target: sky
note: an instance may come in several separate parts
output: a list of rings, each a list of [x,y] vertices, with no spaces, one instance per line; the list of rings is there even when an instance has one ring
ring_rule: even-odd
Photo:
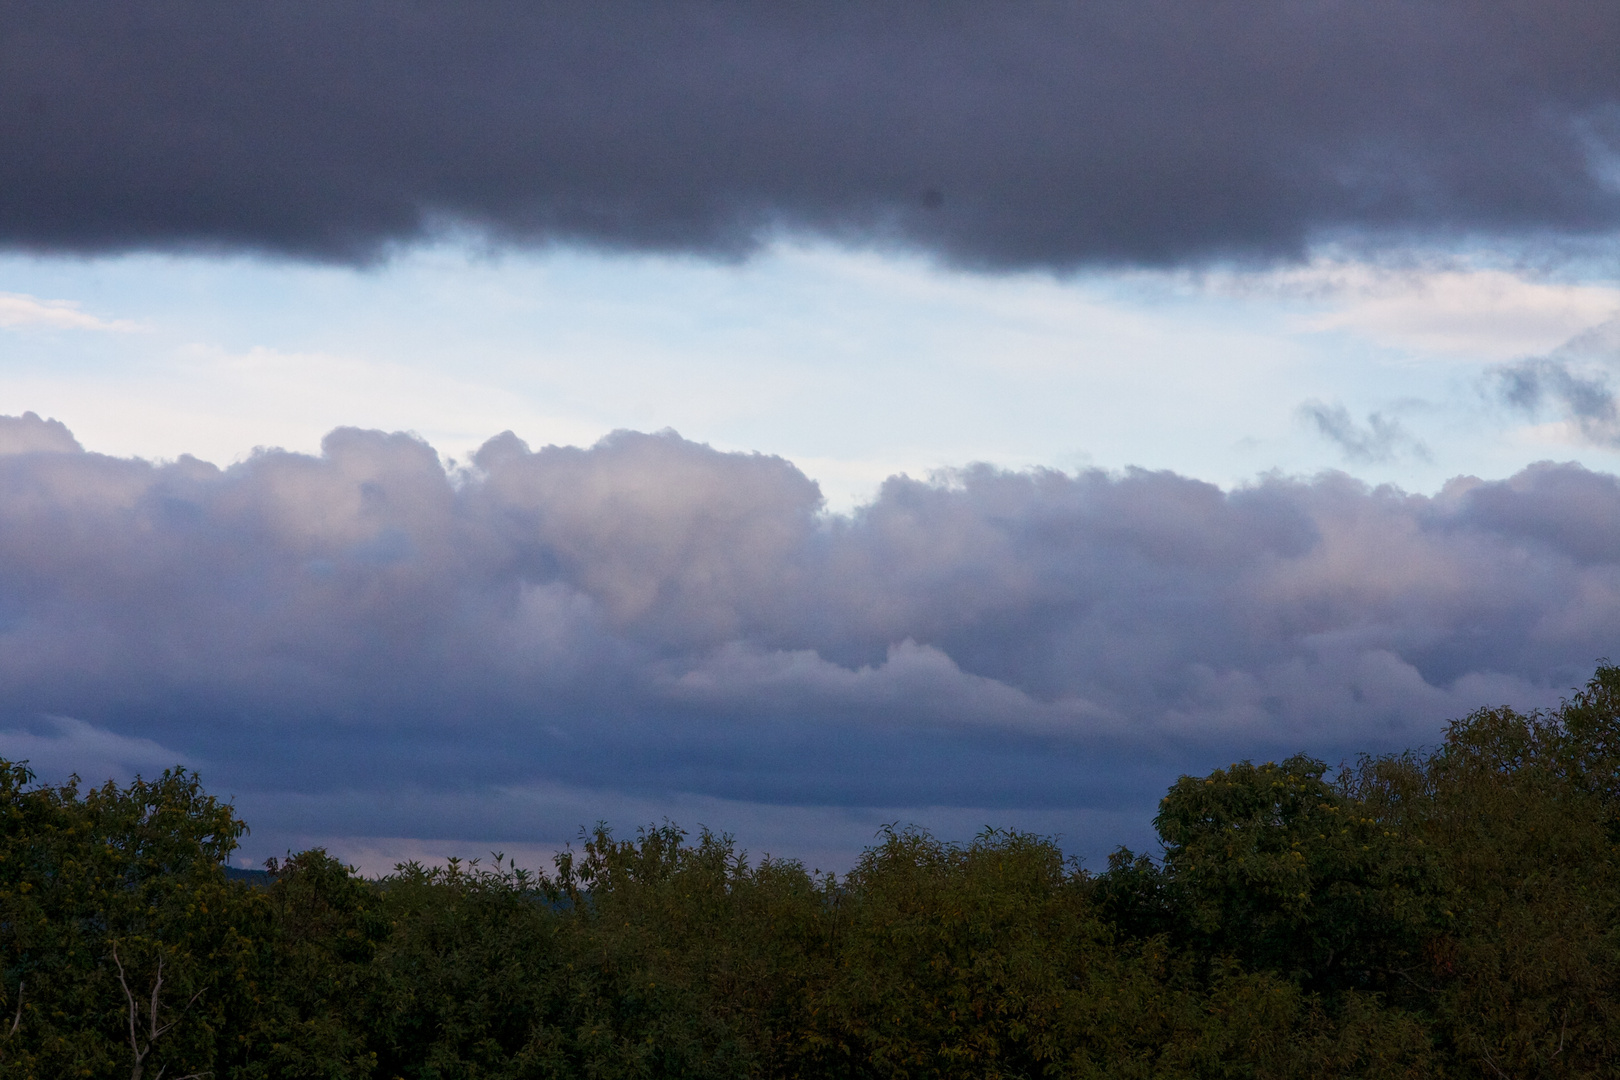
[[[989,825],[1038,830],[1097,867],[1117,843],[1152,851],[1155,801],[1177,774],[1304,751],[1329,761],[1435,743],[1448,721],[1485,704],[1552,705],[1616,650],[1620,585],[1620,12],[1604,2],[920,5],[504,4],[0,5],[0,756],[29,759],[43,779],[127,777],[185,764],[249,820],[241,863],[320,843],[372,873],[400,860],[501,850],[536,863],[595,821],[725,829],[747,848],[841,870],[885,822],[918,823],[960,840]]]

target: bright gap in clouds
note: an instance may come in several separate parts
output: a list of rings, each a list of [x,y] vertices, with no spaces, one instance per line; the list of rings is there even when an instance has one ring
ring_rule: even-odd
[[[1620,289],[1609,279],[1562,280],[1464,258],[1393,268],[1328,255],[1282,270],[986,275],[940,269],[919,259],[787,242],[734,266],[673,257],[593,255],[572,250],[485,257],[451,245],[405,255],[377,270],[146,255],[87,260],[0,258],[1,407],[62,418],[91,450],[166,459],[187,453],[226,464],[265,444],[312,452],[327,431],[343,425],[414,431],[456,458],[507,428],[534,444],[588,445],[613,429],[673,430],[720,448],[781,454],[820,482],[832,508],[844,511],[870,498],[883,478],[985,461],[1008,467],[1161,467],[1231,486],[1274,468],[1298,474],[1339,467],[1370,480],[1430,491],[1455,474],[1504,475],[1535,459],[1573,457],[1610,469],[1620,458],[1546,401],[1541,414],[1507,408],[1491,382],[1491,367],[1549,353],[1620,313]],[[1607,378],[1603,360],[1586,358],[1588,378]]]

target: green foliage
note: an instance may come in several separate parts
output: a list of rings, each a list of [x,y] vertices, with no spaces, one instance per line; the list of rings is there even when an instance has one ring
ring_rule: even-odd
[[[1604,664],[1586,687],[1547,715],[1486,708],[1454,723],[1433,753],[1366,758],[1334,772],[1310,758],[1234,766],[1174,784],[1157,814],[1162,858],[1119,851],[1100,875],[1083,872],[1044,837],[990,830],[963,847],[914,829],[889,829],[842,878],[770,858],[751,863],[729,837],[655,826],[623,840],[599,825],[542,874],[503,861],[404,866],[372,882],[317,849],[273,865],[265,888],[227,879],[222,866],[244,826],[182,769],[122,787],[35,786],[25,766],[0,762],[0,1077],[320,1078],[326,1080],[715,1077],[983,1078],[1601,1077],[1620,1054],[1620,670]]]
[[[243,1045],[236,1074],[245,1078],[301,1077],[310,1080],[361,1080],[373,1075],[377,1059],[354,1008],[372,994],[376,951],[389,934],[376,890],[322,850],[313,849],[274,866],[274,882],[256,904],[269,916],[260,926],[259,962],[250,984],[253,1008],[240,1040]]]
[[[245,979],[253,963],[252,928],[240,889],[225,881],[221,866],[244,828],[227,806],[204,794],[195,776],[178,769],[122,789],[111,783],[81,795],[76,784],[30,788],[31,775],[22,765],[0,764],[0,964],[9,1022],[0,1067],[7,1076],[32,1077],[178,1075],[206,1070],[229,1039],[227,1019],[241,1002]]]
[[[882,1076],[979,1076],[1037,1075],[1065,1060],[1092,965],[1108,957],[1109,937],[1054,845],[1024,834],[986,832],[966,849],[943,843],[921,831],[890,831],[860,859],[837,899],[835,924],[839,938],[836,972],[817,995],[815,1032],[839,1070]]]
[[[556,1023],[570,993],[557,939],[560,925],[543,894],[528,875],[509,867],[487,869],[453,860],[443,869],[407,864],[375,891],[375,901],[386,930],[367,974],[372,984],[359,1027],[379,1059],[381,1076],[414,1078],[507,1077],[567,1074]]]
[[[1164,873],[1179,919],[1179,934],[1204,955],[1235,957],[1249,969],[1276,972],[1311,990],[1333,993],[1347,989],[1389,991],[1393,976],[1410,966],[1432,917],[1434,862],[1419,836],[1398,827],[1366,801],[1324,781],[1325,764],[1297,756],[1279,764],[1240,763],[1202,779],[1183,777],[1163,800],[1156,824],[1165,845]],[[1371,775],[1391,769],[1392,762],[1364,763]]]
[[[1613,827],[1614,787],[1602,778],[1612,767],[1615,669],[1604,668],[1585,691],[1552,716],[1522,716],[1507,710],[1483,710],[1454,725],[1431,765],[1435,805],[1425,833],[1439,852],[1447,877],[1447,930],[1432,939],[1432,980],[1438,987],[1436,1010],[1459,1058],[1508,1075],[1607,1076],[1620,1056],[1620,872]]]
[[[818,882],[796,862],[765,860],[751,867],[730,838],[703,831],[696,845],[686,845],[684,832],[667,825],[641,831],[635,841],[617,840],[601,825],[584,839],[581,859],[560,858],[554,889],[577,927],[571,957],[577,971],[588,972],[593,994],[589,1010],[579,1016],[582,1073],[601,1075],[736,1077],[793,1071],[815,1049],[806,1029],[809,996],[829,967],[832,931],[829,881]]]
[[[1620,786],[1620,669],[1604,664],[1585,688],[1547,715],[1486,708],[1452,724],[1434,753],[1364,759],[1329,782],[1323,764],[1304,758],[1260,765],[1244,762],[1202,778],[1183,777],[1164,799],[1157,822],[1165,848],[1162,866],[1122,850],[1095,884],[1099,901],[1115,926],[1137,939],[1158,933],[1198,964],[1274,974],[1314,996],[1311,1005],[1329,1019],[1373,1007],[1382,1016],[1422,1025],[1435,1069],[1469,1075],[1575,1077],[1610,1075],[1620,1055]]]

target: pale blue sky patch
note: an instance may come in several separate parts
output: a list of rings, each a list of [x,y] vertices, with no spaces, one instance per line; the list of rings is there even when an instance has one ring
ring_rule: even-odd
[[[415,432],[457,458],[506,428],[534,444],[588,444],[613,429],[674,430],[715,446],[785,455],[821,482],[833,509],[865,501],[884,477],[985,461],[1009,467],[1163,467],[1229,485],[1277,468],[1294,474],[1339,467],[1370,480],[1430,491],[1459,471],[1501,476],[1537,458],[1576,458],[1606,469],[1617,464],[1613,450],[1579,443],[1578,433],[1501,410],[1478,390],[1486,367],[1548,352],[1620,312],[1620,287],[1603,278],[1569,281],[1457,259],[1398,268],[1327,257],[1284,269],[987,275],[938,268],[919,258],[784,241],[754,260],[723,264],[686,257],[601,255],[558,247],[542,253],[490,255],[446,244],[367,270],[251,259],[139,255],[86,259],[0,258],[1,408],[59,417],[94,451],[167,458],[188,452],[223,465],[265,445],[313,451],[326,431],[343,424]],[[1398,423],[1405,435],[1382,454],[1351,453],[1301,414],[1314,401],[1363,426]]]

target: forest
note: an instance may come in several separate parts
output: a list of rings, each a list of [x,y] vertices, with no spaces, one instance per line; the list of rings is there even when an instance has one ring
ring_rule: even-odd
[[[1529,714],[1489,707],[1451,724],[1435,748],[1329,766],[1303,756],[1182,778],[1164,795],[1155,822],[1162,848],[1150,855],[1121,850],[1095,872],[1076,865],[1047,837],[991,830],[960,846],[907,827],[883,833],[846,875],[814,874],[795,861],[747,860],[728,837],[662,825],[622,837],[599,825],[541,873],[500,860],[405,866],[368,880],[319,849],[292,855],[254,876],[225,869],[245,824],[184,769],[124,786],[38,785],[24,763],[0,764],[0,1077],[156,1080],[729,1077],[973,1078],[1612,1077],[1620,1066],[1620,668],[1606,663],[1557,709]]]

